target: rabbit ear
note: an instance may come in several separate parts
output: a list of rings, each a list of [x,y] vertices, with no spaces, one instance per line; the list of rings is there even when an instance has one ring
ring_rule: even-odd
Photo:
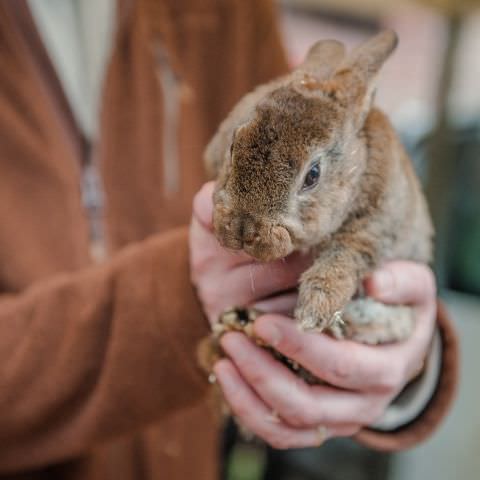
[[[317,81],[321,81],[329,78],[335,71],[344,58],[345,54],[345,48],[343,44],[335,40],[323,40],[317,42],[310,48],[304,61],[298,68],[298,70],[301,74],[311,76]]]
[[[376,75],[385,61],[395,49],[398,43],[398,38],[395,32],[391,30],[385,30],[375,36],[352,51],[345,63],[345,67],[354,70],[359,80],[364,84],[368,84]]]
[[[354,104],[360,116],[359,121],[362,123],[371,106],[375,90],[375,81],[378,73],[383,64],[397,46],[398,40],[397,34],[389,29],[380,33],[369,40],[352,51],[345,61],[339,68],[333,77],[335,85],[336,96]]]

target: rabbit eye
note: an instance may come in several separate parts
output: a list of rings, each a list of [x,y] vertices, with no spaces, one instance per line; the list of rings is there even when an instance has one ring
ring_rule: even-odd
[[[320,167],[318,161],[311,166],[311,167],[307,174],[306,174],[302,188],[302,190],[306,190],[311,188],[317,184],[319,180],[320,176]]]

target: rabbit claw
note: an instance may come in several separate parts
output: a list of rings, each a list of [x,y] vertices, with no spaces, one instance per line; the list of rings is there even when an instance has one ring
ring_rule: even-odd
[[[343,305],[349,300],[341,295],[335,295],[336,291],[328,294],[322,289],[315,286],[312,287],[304,284],[300,288],[299,302],[295,312],[295,316],[299,324],[299,328],[304,331],[309,331],[313,330],[320,332],[326,329],[334,329],[339,331],[343,331],[345,327],[345,320],[343,316]]]
[[[299,322],[299,326],[300,330],[305,331],[309,331],[314,330],[320,333],[326,329],[326,328],[341,331],[343,331],[345,326],[345,320],[342,315],[342,311],[339,310],[334,313],[329,322],[324,322],[317,316],[310,316],[302,318]]]
[[[333,315],[330,324],[330,326],[334,326],[343,327],[345,326],[345,320],[342,315],[342,311],[341,310],[337,310]]]
[[[295,313],[295,317],[298,322],[298,326],[301,331],[310,331],[314,330],[320,332],[324,330],[328,325],[320,314],[313,304],[308,304],[304,307],[298,307]]]

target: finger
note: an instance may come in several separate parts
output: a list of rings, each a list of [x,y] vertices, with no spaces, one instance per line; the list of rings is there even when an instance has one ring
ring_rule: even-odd
[[[295,290],[293,292],[282,294],[256,303],[252,306],[261,312],[270,313],[275,313],[284,315],[292,317],[297,302],[298,294]]]
[[[425,265],[417,263],[405,261],[395,261],[386,264],[378,270],[374,271],[372,275],[365,280],[364,284],[368,295],[376,299],[385,303],[406,304],[423,307],[433,304],[436,296],[435,278],[431,270]]]
[[[242,376],[266,405],[275,411],[290,426],[301,428],[313,427],[320,424],[338,427],[355,424],[369,424],[373,422],[381,415],[388,400],[374,395],[360,394],[337,389],[324,385],[310,386],[279,362],[273,358],[271,354],[257,347],[242,334],[234,333],[223,336],[222,341],[222,347],[232,360]]]
[[[192,279],[197,287],[198,294],[210,319],[216,319],[222,311],[233,306],[246,306],[254,304],[259,300],[285,291],[297,286],[299,277],[311,262],[311,258],[307,255],[295,253],[282,260],[278,260],[269,264],[261,264],[254,262],[244,254],[235,254],[225,251],[216,241],[210,231],[204,236],[205,230],[196,220],[192,221],[190,241],[191,245],[190,252],[191,271]],[[196,229],[204,232],[195,233]]]
[[[213,194],[215,183],[212,181],[204,184],[194,197],[193,204],[193,214],[194,216],[204,228],[210,231],[213,231]]]
[[[193,202],[193,209],[190,230],[191,255],[194,267],[203,260],[209,264],[213,258],[219,266],[233,266],[239,264],[253,262],[253,258],[241,251],[231,251],[222,247],[217,240],[213,232],[213,201],[212,197],[214,188],[214,182],[206,182],[195,196]]]
[[[301,364],[319,378],[335,386],[354,390],[383,392],[391,396],[396,394],[419,368],[426,354],[433,332],[433,324],[432,315],[427,312],[419,312],[414,330],[410,338],[401,343],[388,345],[371,346],[349,341],[338,341],[326,335],[313,332],[301,332],[290,319],[276,315],[264,315],[257,320],[254,327],[257,335],[285,355]]]
[[[372,274],[364,283],[368,294],[385,303],[391,303],[410,304],[416,311],[415,329],[409,340],[397,345],[386,345],[381,347],[386,355],[392,355],[403,356],[406,362],[406,375],[409,379],[421,368],[434,332],[436,316],[436,290],[435,279],[431,269],[425,265],[406,261],[395,261],[387,264]]]
[[[218,315],[224,310],[233,306],[245,306],[256,304],[258,300],[288,290],[297,285],[299,276],[304,269],[303,265],[292,258],[286,262],[278,261],[271,264],[260,264],[252,263],[244,265],[238,265],[226,272],[222,272],[223,279],[220,290],[218,282],[205,283],[199,287],[201,298],[210,305],[215,306],[213,313]],[[292,301],[288,298],[283,306]],[[278,304],[284,303],[278,300]]]
[[[242,305],[247,305],[269,296],[292,289],[297,287],[300,276],[311,263],[310,257],[297,252],[283,259],[268,263],[254,263],[239,266],[230,270],[227,281],[229,285],[239,293],[237,300]]]
[[[432,340],[435,327],[435,315],[436,309],[434,305],[432,312],[430,309],[423,309],[418,308],[414,330],[410,338],[403,342],[397,344],[378,346],[379,355],[382,357],[384,362],[395,362],[403,364],[404,374],[405,380],[408,381],[421,371]]]
[[[241,377],[238,371],[228,359],[218,361],[214,368],[214,372],[221,387],[227,401],[234,414],[246,428],[262,438],[272,446],[279,449],[319,446],[326,438],[320,438],[318,429],[295,429],[288,426],[274,416],[271,411],[254,393]]]
[[[255,322],[255,332],[259,337],[289,358],[293,359],[310,371],[318,378],[338,387],[354,390],[364,391],[375,390],[391,390],[403,380],[405,361],[399,358],[400,352],[394,357],[390,357],[395,353],[394,346],[388,352],[381,347],[373,347],[350,341],[339,341],[318,332],[301,332],[296,324],[289,319],[279,315],[264,315]]]
[[[194,215],[191,220],[189,241],[190,245],[190,258],[192,271],[199,273],[206,271],[211,271],[214,267],[220,271],[224,271],[239,265],[253,263],[253,259],[242,251],[231,251],[222,247],[212,232]]]

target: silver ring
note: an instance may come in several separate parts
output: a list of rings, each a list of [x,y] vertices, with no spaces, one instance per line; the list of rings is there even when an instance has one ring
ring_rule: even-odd
[[[329,434],[328,428],[323,425],[321,425],[316,428],[316,430],[318,443],[316,444],[319,446],[323,444],[328,438]]]
[[[281,420],[280,419],[278,413],[274,410],[273,409],[269,415],[267,415],[267,421],[271,422],[272,423],[280,423]]]

